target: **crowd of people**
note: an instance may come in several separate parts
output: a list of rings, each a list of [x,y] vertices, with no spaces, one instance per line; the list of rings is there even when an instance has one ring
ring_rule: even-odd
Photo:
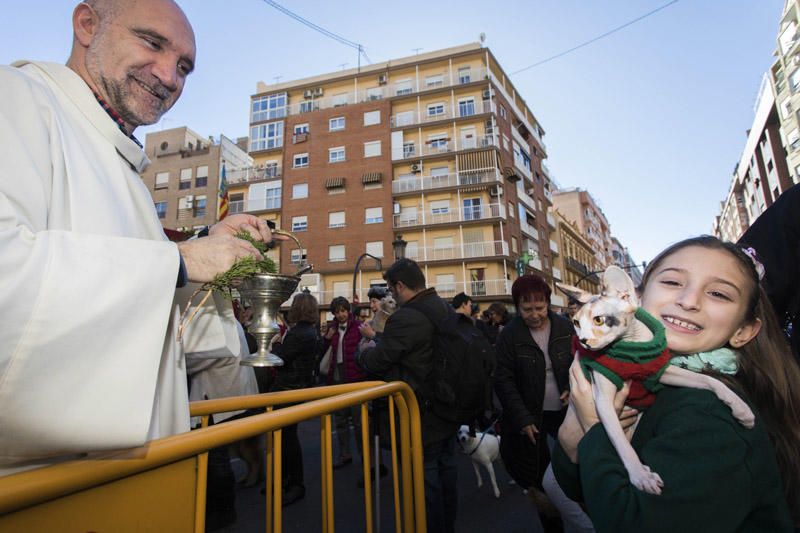
[[[550,285],[537,275],[522,275],[512,283],[513,318],[504,302],[492,303],[483,313],[468,295],[458,294],[449,304],[435,292],[414,260],[400,259],[384,272],[387,289],[370,290],[371,320],[362,323],[345,297],[330,302],[331,321],[319,325],[319,303],[309,294],[296,294],[285,318],[285,331],[271,341],[271,350],[286,362],[275,374],[239,367],[237,359],[253,350],[228,303],[214,298],[205,303],[193,327],[177,336],[180,312],[195,284],[208,282],[244,257],[262,258],[255,246],[233,236],[241,230],[270,245],[276,239],[263,219],[233,214],[192,239],[176,244],[167,239],[139,173],[150,163],[133,133],[138,126],[155,123],[177,101],[196,60],[194,29],[173,0],[85,0],[73,10],[73,46],[66,65],[28,61],[0,67],[0,148],[0,169],[0,304],[9,318],[0,329],[0,476],[106,450],[137,447],[154,439],[190,430],[188,400],[231,395],[219,387],[222,375],[240,394],[308,388],[318,381],[331,384],[373,379],[406,381],[420,399],[428,530],[454,532],[458,501],[454,452],[457,427],[428,407],[437,324],[451,313],[459,313],[494,346],[497,363],[490,411],[501,411],[502,456],[509,475],[530,492],[542,515],[559,516],[567,531],[794,531],[800,523],[800,371],[797,363],[799,290],[797,286],[797,186],[762,215],[738,246],[705,236],[671,245],[649,264],[640,288],[641,306],[663,325],[671,353],[692,356],[725,351],[730,365],[725,372],[711,364],[699,370],[718,377],[751,405],[757,416],[753,429],[742,427],[723,404],[709,391],[665,387],[641,414],[623,408],[629,387],[621,387],[614,402],[635,452],[664,479],[661,495],[646,494],[633,486],[598,417],[590,383],[571,354],[572,322],[550,309]],[[284,503],[290,504],[306,496],[302,453],[296,426],[283,430]],[[336,414],[338,442],[337,469],[353,463],[350,427],[359,435],[360,414],[350,409]],[[252,445],[241,448],[255,484],[260,467]],[[215,415],[212,424],[250,414],[235,412]],[[375,402],[372,413],[378,427],[384,413]]]

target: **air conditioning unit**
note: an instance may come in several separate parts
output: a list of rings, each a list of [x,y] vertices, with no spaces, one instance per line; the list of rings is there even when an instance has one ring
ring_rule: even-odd
[[[411,165],[411,170],[413,173],[417,173],[421,172],[422,168],[421,164],[419,163],[415,163]]]
[[[304,98],[309,99],[313,97],[313,91],[310,89],[306,89],[303,94]]]
[[[401,213],[401,206],[399,203],[395,202],[393,205],[393,214],[395,214],[396,215]]]
[[[503,195],[503,190],[502,186],[496,185],[489,190],[489,193],[491,197],[502,197]]]
[[[194,196],[192,195],[187,195],[185,198],[185,209],[189,209],[193,208],[193,202]]]
[[[483,99],[486,100],[490,99],[491,95],[491,91],[487,89],[483,91]]]
[[[388,78],[389,77],[385,74],[382,74],[378,76],[378,81],[379,85],[383,85],[387,84]]]
[[[314,89],[313,94],[314,97],[319,97],[323,95],[324,93],[322,86]]]

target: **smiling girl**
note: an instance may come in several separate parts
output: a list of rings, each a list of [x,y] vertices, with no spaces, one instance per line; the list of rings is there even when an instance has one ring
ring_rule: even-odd
[[[800,466],[797,451],[800,440],[800,374],[759,286],[759,263],[742,249],[709,236],[679,242],[661,253],[648,267],[642,283],[642,307],[665,325],[668,348],[690,368],[711,374],[724,381],[754,407],[757,417],[754,429],[743,428],[732,416],[730,410],[710,392],[693,389],[665,387],[638,423],[630,441],[640,458],[665,480],[661,496],[645,494],[629,483],[628,474],[598,418],[592,398],[591,385],[576,365],[570,370],[571,410],[560,430],[553,463],[557,479],[569,496],[584,501],[597,531],[793,531],[789,509],[797,519]],[[618,393],[617,405],[622,406],[627,387]]]

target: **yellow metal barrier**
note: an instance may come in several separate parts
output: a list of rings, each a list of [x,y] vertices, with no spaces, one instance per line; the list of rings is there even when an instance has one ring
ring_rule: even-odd
[[[191,415],[203,417],[202,429],[150,442],[140,448],[94,456],[90,459],[76,460],[0,478],[0,531],[204,531],[207,450],[261,434],[267,435],[267,489],[267,531],[281,532],[281,428],[309,419],[321,417],[322,512],[323,531],[332,532],[334,521],[331,422],[330,413],[355,405],[362,405],[362,442],[364,446],[365,499],[367,531],[371,531],[370,465],[365,402],[384,397],[389,398],[396,531],[426,532],[420,419],[415,395],[405,383],[364,382],[360,383],[206,401],[191,403]],[[208,416],[214,413],[266,406],[266,413],[207,427]],[[403,472],[398,482],[395,413],[400,426],[400,466]],[[272,411],[274,405],[306,402]],[[400,481],[402,485],[402,512],[400,508]]]

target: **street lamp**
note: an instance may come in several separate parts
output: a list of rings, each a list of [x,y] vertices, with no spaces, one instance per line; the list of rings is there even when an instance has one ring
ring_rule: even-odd
[[[357,275],[359,271],[359,267],[360,263],[364,257],[369,257],[376,261],[376,269],[381,272],[382,268],[382,263],[380,259],[371,254],[367,253],[362,253],[358,258],[355,264],[353,275],[353,288],[352,292],[353,298],[353,302],[356,303],[359,301],[356,286]]]
[[[402,235],[397,235],[395,239],[392,244],[395,260],[397,260],[405,258],[405,252],[408,242],[402,239]]]

